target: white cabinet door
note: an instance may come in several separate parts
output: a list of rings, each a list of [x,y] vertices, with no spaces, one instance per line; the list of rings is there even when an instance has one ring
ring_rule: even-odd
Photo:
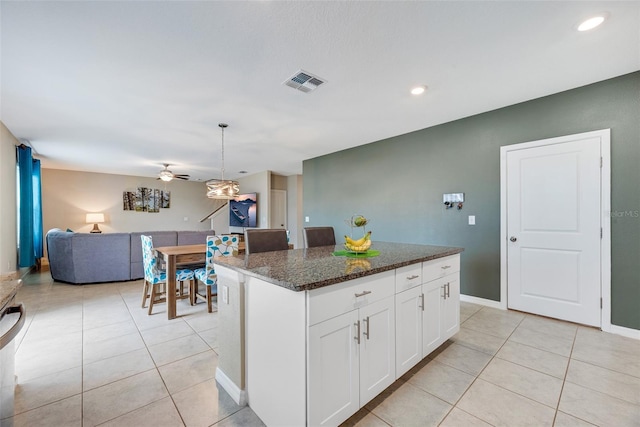
[[[444,287],[446,280],[438,279],[424,284],[423,283],[422,288],[424,295],[423,330],[423,338],[422,342],[423,348],[423,355],[425,356],[432,352],[444,342],[442,332],[442,303],[445,290]]]
[[[309,328],[309,366],[308,370],[309,382],[309,424],[314,426],[319,425],[339,425],[360,408],[359,393],[359,347],[356,339],[357,335],[358,309],[317,324]]]
[[[361,407],[375,397],[395,381],[395,304],[392,296],[359,309],[359,313],[361,325],[360,354],[360,401]]]
[[[443,341],[446,340],[456,334],[459,330],[459,291],[460,287],[459,278],[459,274],[455,274],[446,277],[445,292],[445,296],[442,301],[443,305],[442,314],[442,334]]]
[[[422,339],[422,306],[424,301],[422,287],[418,286],[397,294],[396,295],[396,378],[400,377],[423,358]]]

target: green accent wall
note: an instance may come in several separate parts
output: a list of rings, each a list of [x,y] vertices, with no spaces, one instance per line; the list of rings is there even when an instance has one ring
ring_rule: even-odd
[[[308,160],[303,163],[303,216],[309,216],[311,221],[303,226],[333,225],[339,236],[350,231],[344,220],[356,212],[370,218],[373,240],[463,247],[461,273],[461,293],[499,302],[500,296],[500,146],[610,128],[611,134],[612,324],[640,330],[640,71],[615,78],[470,117]],[[442,194],[452,192],[465,192],[465,202],[462,210],[446,210],[442,202]],[[467,225],[469,215],[476,215],[476,226]]]

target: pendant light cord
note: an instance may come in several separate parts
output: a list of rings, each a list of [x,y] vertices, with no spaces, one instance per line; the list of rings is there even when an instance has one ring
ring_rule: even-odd
[[[224,163],[224,131],[227,126],[228,128],[228,124],[222,123],[220,123],[219,126],[221,128],[222,134],[222,142],[221,159],[222,163],[221,172],[221,181],[224,181],[224,170],[225,172]]]

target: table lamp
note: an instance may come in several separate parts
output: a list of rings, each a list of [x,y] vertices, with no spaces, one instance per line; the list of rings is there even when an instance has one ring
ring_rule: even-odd
[[[102,233],[102,232],[98,227],[98,223],[103,223],[105,222],[103,213],[87,213],[86,216],[86,223],[92,223],[94,224],[93,229],[89,232],[92,233]]]

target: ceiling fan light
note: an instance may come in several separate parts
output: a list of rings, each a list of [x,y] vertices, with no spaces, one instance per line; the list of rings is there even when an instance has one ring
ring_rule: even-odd
[[[166,170],[164,170],[159,173],[159,178],[164,181],[167,182],[172,180],[173,179],[173,175],[170,171]]]

